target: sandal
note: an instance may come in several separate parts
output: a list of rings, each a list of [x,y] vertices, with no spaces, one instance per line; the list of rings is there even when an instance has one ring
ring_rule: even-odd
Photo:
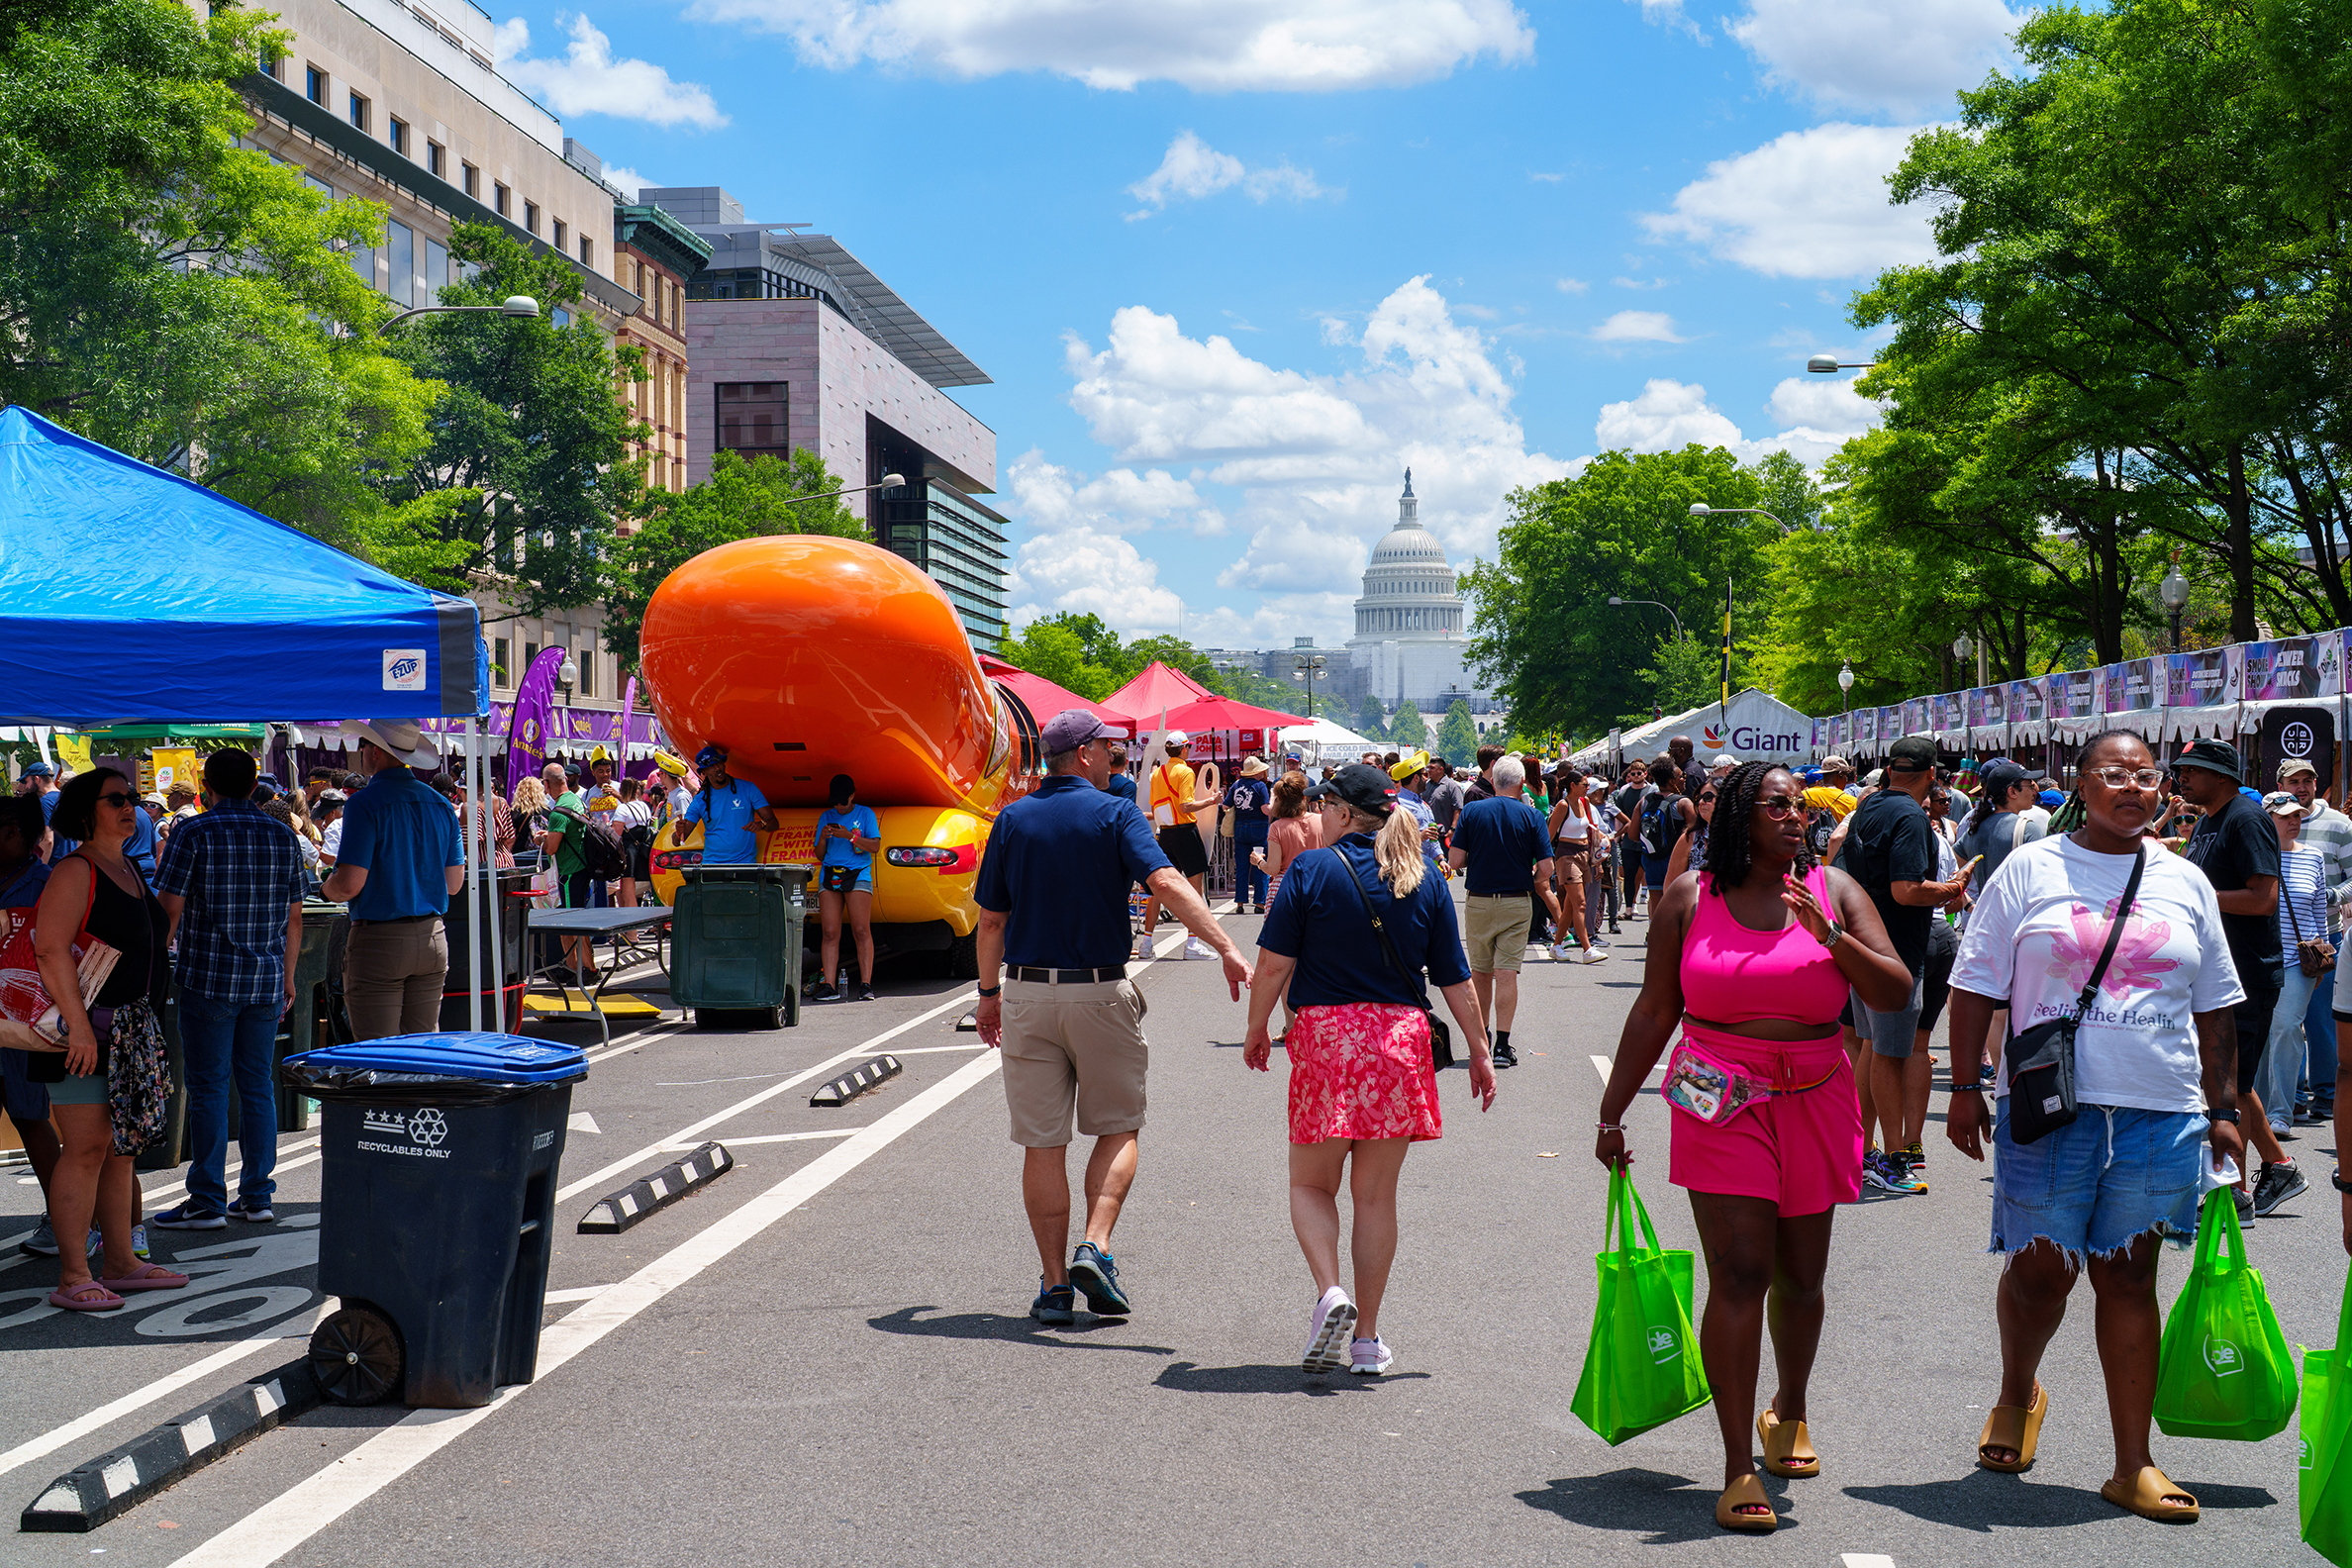
[[[1757,1417],[1758,1437],[1763,1449],[1765,1469],[1777,1477],[1801,1479],[1818,1477],[1819,1459],[1812,1444],[1805,1421],[1783,1421],[1769,1404]]]
[[[133,1273],[117,1278],[104,1278],[98,1282],[105,1288],[115,1292],[128,1292],[183,1288],[189,1281],[189,1277],[152,1263],[142,1263]]]
[[[2129,1484],[2111,1479],[2100,1488],[2103,1498],[2144,1519],[2162,1522],[2193,1522],[2200,1518],[2201,1512],[2194,1496],[2176,1485],[2159,1469],[2151,1465],[2140,1469]],[[2170,1501],[2173,1497],[2190,1499],[2186,1505]]]
[[[1757,1477],[1751,1472],[1733,1481],[1723,1490],[1715,1507],[1715,1520],[1721,1527],[1736,1531],[1766,1533],[1777,1530],[1778,1519]],[[1741,1514],[1741,1509],[1762,1509],[1762,1514]]]
[[[84,1281],[74,1286],[51,1291],[47,1299],[49,1305],[67,1311],[90,1313],[107,1312],[121,1309],[125,1304],[125,1300],[94,1279]]]
[[[2048,1412],[2049,1400],[2046,1388],[2036,1382],[2031,1405],[2027,1407],[1998,1405],[1990,1412],[1980,1437],[1978,1465],[1988,1470],[2004,1473],[2022,1473],[2034,1463],[2040,1427]],[[1988,1457],[1987,1450],[1996,1447],[2011,1451],[2017,1457],[2009,1461],[1996,1461]]]

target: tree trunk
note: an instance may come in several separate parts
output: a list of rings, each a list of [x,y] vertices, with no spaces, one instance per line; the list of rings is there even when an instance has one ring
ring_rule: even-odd
[[[2226,448],[2228,491],[2225,501],[2226,524],[2225,550],[2231,578],[2231,639],[2249,642],[2258,638],[2254,583],[2255,575],[2252,531],[2252,502],[2247,482],[2243,446],[2233,443]]]

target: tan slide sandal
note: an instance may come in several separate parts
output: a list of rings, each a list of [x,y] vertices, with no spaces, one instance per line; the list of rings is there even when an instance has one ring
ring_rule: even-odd
[[[1997,1405],[1990,1413],[1980,1437],[1978,1464],[1985,1469],[2005,1473],[2023,1473],[2035,1460],[2039,1430],[2050,1407],[2046,1388],[2036,1382],[2031,1406],[2025,1407]],[[2015,1455],[2013,1460],[1997,1462],[1986,1454],[1989,1448],[2007,1449]]]
[[[2196,1521],[2201,1516],[2201,1510],[2193,1495],[2172,1482],[2161,1470],[2152,1465],[2141,1468],[2128,1484],[2111,1479],[2100,1488],[2103,1498],[2144,1519],[2167,1523]],[[2172,1500],[2188,1498],[2186,1505]]]
[[[1819,1473],[1819,1458],[1812,1444],[1805,1421],[1783,1421],[1769,1404],[1757,1417],[1757,1430],[1765,1469],[1776,1476],[1795,1479],[1815,1478]]]
[[[1765,1533],[1777,1530],[1778,1519],[1757,1477],[1751,1472],[1734,1481],[1721,1493],[1715,1509],[1716,1521],[1721,1527],[1737,1531]],[[1761,1514],[1737,1512],[1743,1509],[1762,1509]]]

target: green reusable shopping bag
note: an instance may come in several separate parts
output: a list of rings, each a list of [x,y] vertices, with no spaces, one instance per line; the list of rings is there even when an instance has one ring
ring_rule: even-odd
[[[2352,1568],[2352,1275],[2348,1275],[2333,1350],[2304,1349],[2299,1486],[2302,1539],[2338,1568]]]
[[[1613,1446],[1706,1405],[1711,1398],[1693,1326],[1693,1253],[1661,1249],[1646,1212],[1625,1170],[1613,1173],[1604,1249],[1596,1258],[1600,1294],[1588,1350],[1571,1408],[1575,1416]],[[1636,1218],[1642,1236],[1637,1246],[1630,1232]]]
[[[2247,1261],[2231,1188],[2220,1188],[2207,1195],[2201,1215],[2192,1272],[2168,1318],[2161,1346],[2153,1417],[2167,1435],[2261,1441],[2285,1429],[2297,1410],[2295,1370],[2260,1275]]]

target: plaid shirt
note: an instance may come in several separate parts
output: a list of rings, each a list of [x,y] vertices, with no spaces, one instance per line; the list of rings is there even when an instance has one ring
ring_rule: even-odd
[[[181,985],[214,1001],[246,1004],[279,1001],[284,991],[284,955],[289,908],[305,896],[302,858],[292,831],[247,802],[217,801],[212,810],[179,823],[168,837],[157,872],[156,892],[184,898],[175,974]]]

